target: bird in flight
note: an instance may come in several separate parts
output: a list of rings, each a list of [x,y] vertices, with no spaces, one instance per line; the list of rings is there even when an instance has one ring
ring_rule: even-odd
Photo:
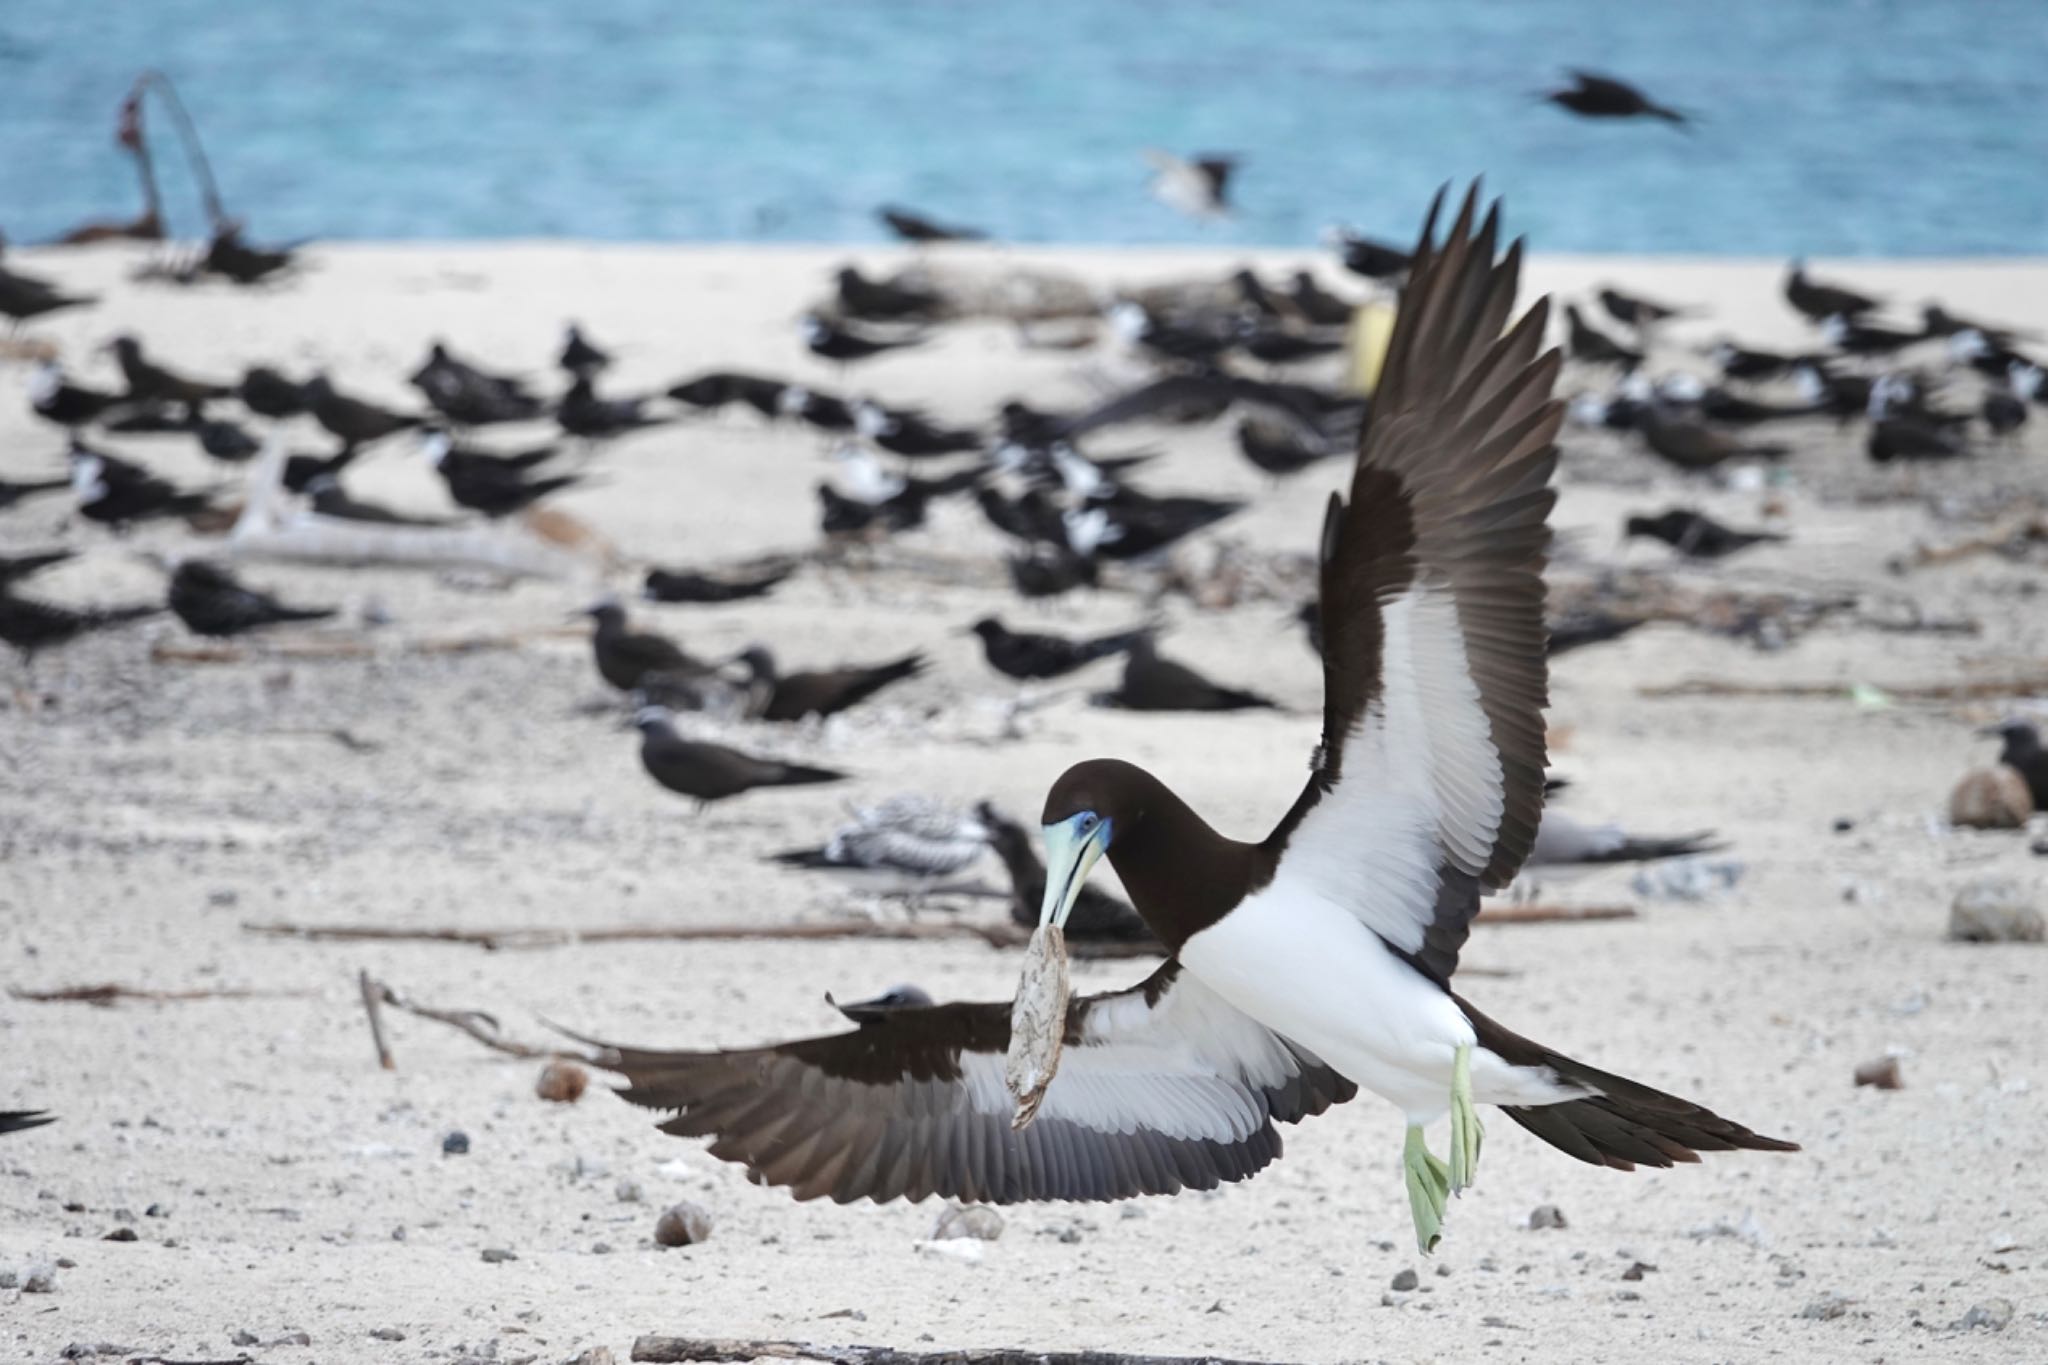
[[[1546,303],[1513,318],[1521,244],[1499,251],[1498,206],[1481,216],[1476,186],[1439,243],[1440,198],[1425,224],[1347,494],[1331,498],[1321,536],[1320,605],[1325,681],[1324,731],[1306,787],[1269,835],[1253,843],[1220,835],[1158,778],[1131,763],[1101,758],[1072,766],[1053,784],[1040,817],[1047,861],[1039,924],[1064,927],[1096,862],[1106,857],[1168,959],[1138,986],[1068,1002],[1062,1060],[1027,1127],[1017,1128],[1004,1077],[1011,1004],[948,1003],[887,1013],[847,1033],[727,1052],[600,1048],[629,1101],[668,1113],[663,1132],[711,1139],[710,1152],[803,1199],[1112,1200],[1247,1179],[1281,1154],[1275,1122],[1298,1122],[1368,1089],[1395,1105],[1407,1122],[1400,1163],[1419,1246],[1437,1244],[1450,1195],[1472,1184],[1482,1144],[1478,1105],[1493,1104],[1538,1138],[1585,1162],[1621,1169],[1696,1161],[1700,1152],[1794,1146],[1515,1034],[1456,993],[1451,982],[1483,890],[1504,888],[1532,851],[1544,799],[1546,673],[1543,582],[1561,406],[1551,395],[1561,360],[1542,348]],[[1425,1128],[1449,1118],[1448,1159],[1428,1149]]]

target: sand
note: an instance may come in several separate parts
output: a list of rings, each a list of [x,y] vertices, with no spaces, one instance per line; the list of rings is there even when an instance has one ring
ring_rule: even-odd
[[[1958,471],[1869,470],[1854,436],[1809,423],[1784,480],[1763,491],[1685,484],[1603,434],[1569,438],[1558,519],[1577,559],[1661,565],[1658,547],[1616,548],[1619,516],[1683,498],[1745,525],[1776,504],[1793,541],[1683,581],[1882,593],[1983,624],[1977,636],[1883,633],[1841,618],[1774,652],[1669,624],[1559,662],[1552,719],[1573,813],[1661,832],[1717,828],[1743,876],[1702,902],[1638,895],[1624,871],[1556,887],[1545,898],[1638,906],[1634,921],[1479,929],[1465,955],[1468,995],[1517,1030],[1804,1143],[1802,1154],[1715,1156],[1699,1167],[1624,1175],[1575,1164],[1494,1115],[1478,1187],[1454,1207],[1439,1257],[1416,1256],[1398,1174],[1399,1116],[1368,1099],[1286,1132],[1286,1157],[1242,1187],[1123,1205],[1015,1207],[977,1262],[919,1249],[938,1208],[795,1205],[596,1088],[571,1107],[534,1098],[539,1063],[499,1057],[443,1026],[395,1017],[396,1072],[377,1070],[354,985],[359,968],[432,1005],[487,1008],[528,1041],[551,1019],[612,1039],[680,1046],[750,1043],[834,1028],[825,1002],[913,979],[942,997],[1006,998],[1015,960],[971,943],[637,944],[485,952],[462,946],[317,944],[253,936],[247,921],[563,927],[832,917],[858,907],[761,856],[826,834],[847,802],[908,790],[996,800],[1027,818],[1064,763],[1109,752],[1149,764],[1229,833],[1260,834],[1292,798],[1316,729],[1319,675],[1279,599],[1214,612],[1112,592],[1019,608],[989,568],[998,543],[970,507],[946,507],[904,552],[963,570],[808,568],[768,603],[640,612],[705,654],[764,639],[798,664],[929,651],[931,674],[837,724],[736,738],[856,772],[850,786],[758,795],[699,815],[646,780],[569,614],[597,584],[262,565],[245,573],[293,598],[388,614],[376,658],[311,662],[260,648],[239,664],[152,663],[151,646],[184,638],[168,619],[52,653],[35,672],[43,708],[0,712],[0,984],[272,992],[259,998],[91,1006],[0,1000],[0,1105],[52,1108],[61,1124],[0,1141],[0,1271],[68,1258],[48,1296],[0,1291],[0,1356],[40,1362],[83,1340],[181,1359],[229,1358],[246,1331],[264,1362],[564,1359],[646,1333],[1215,1354],[1275,1361],[2039,1361],[2048,1357],[2048,948],[1944,943],[1947,903],[1970,878],[2008,874],[2045,893],[2025,835],[1952,833],[1940,820],[1951,782],[1993,751],[1971,733],[2004,703],[1859,705],[1846,689],[2009,676],[2048,662],[2041,570],[1990,555],[1895,577],[1889,558],[1982,530],[1982,516],[2048,490],[2047,422],[2021,446]],[[261,358],[397,403],[428,338],[540,374],[572,316],[621,355],[611,390],[650,388],[716,365],[837,379],[800,353],[790,324],[840,252],[512,245],[321,248],[300,281],[258,293],[129,285],[130,254],[15,255],[107,300],[38,328],[88,381],[112,378],[90,346],[127,327],[180,367],[224,377]],[[737,420],[687,423],[619,442],[562,503],[637,560],[707,563],[815,543],[816,441]],[[997,608],[1012,622],[1090,630],[1162,614],[1171,653],[1280,697],[1285,712],[1227,718],[1129,717],[1082,704],[1108,665],[1001,741],[1006,686],[958,630]],[[1019,351],[1007,329],[975,325],[859,372],[857,387],[973,420],[1010,395],[1080,402],[1086,358]],[[1532,286],[1576,291],[1600,279],[1716,310],[1670,339],[1798,343],[1770,263],[1537,259]],[[1259,554],[1306,550],[1336,468],[1270,489],[1215,430],[1118,436],[1168,447],[1143,486],[1256,497],[1221,536]],[[70,601],[160,592],[135,550],[189,548],[182,531],[64,528],[61,498],[0,514],[9,550],[60,539],[92,547],[36,589]],[[2048,263],[1856,264],[1848,277],[1893,296],[2032,323],[2048,319]],[[1297,258],[1077,251],[990,256],[1129,281]],[[438,509],[428,472],[401,443],[364,461],[356,493]],[[1840,687],[1808,699],[1646,698],[1640,689],[1703,676]],[[0,403],[0,466],[13,476],[60,468],[61,439]],[[708,1244],[664,1252],[650,1240],[659,1209],[687,1197],[715,1219]],[[405,641],[502,630],[532,635],[518,650],[423,655]],[[186,483],[218,476],[181,441],[123,442]],[[1894,1051],[1905,1089],[1855,1089],[1852,1069]],[[1950,1326],[1992,1298],[2018,1308],[2002,1334]],[[1118,987],[1143,967],[1084,965],[1077,989]],[[1540,1204],[1563,1209],[1568,1227],[1526,1230]]]

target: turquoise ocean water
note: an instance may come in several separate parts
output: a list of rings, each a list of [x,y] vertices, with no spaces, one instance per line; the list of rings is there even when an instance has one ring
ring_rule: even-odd
[[[259,239],[571,237],[662,240],[876,241],[873,205],[896,200],[1024,242],[1301,244],[1332,220],[1403,236],[1436,183],[1480,173],[1511,199],[1515,226],[1546,250],[1907,255],[2048,253],[2048,0],[1618,3],[1613,0],[1315,0],[1296,4],[1039,0],[1026,4],[795,0],[467,0],[307,4],[286,0],[0,0],[0,228],[22,242],[131,208],[136,190],[111,141],[114,108],[133,73],[153,64],[174,76],[200,123],[228,199]],[[1215,226],[1188,224],[1144,196],[1143,146],[1236,152],[1245,157],[1239,217]],[[1698,130],[1585,124],[1531,98],[1571,64],[1619,73],[1701,118]],[[199,221],[181,171],[169,184],[181,227]]]

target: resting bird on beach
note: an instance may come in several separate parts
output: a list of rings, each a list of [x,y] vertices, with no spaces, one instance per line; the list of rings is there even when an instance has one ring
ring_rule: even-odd
[[[987,234],[977,229],[941,224],[923,215],[901,207],[884,205],[876,210],[877,217],[901,240],[917,244],[930,244],[984,240]]]
[[[930,890],[963,872],[985,852],[991,833],[980,820],[926,797],[895,796],[874,806],[854,809],[852,820],[838,828],[824,845],[774,853],[769,860],[790,869],[830,873],[847,883],[878,894],[912,895]]]
[[[0,641],[14,648],[26,660],[32,660],[37,651],[61,645],[90,632],[120,625],[157,614],[163,608],[153,603],[82,609],[16,596],[10,588],[0,587]]]
[[[1807,273],[1804,260],[1795,259],[1790,263],[1783,287],[1784,296],[1790,305],[1816,324],[1838,317],[1853,321],[1881,306],[1881,299],[1843,287],[1813,280]]]
[[[186,559],[172,573],[168,596],[168,607],[194,634],[221,639],[280,624],[325,620],[337,615],[335,608],[305,608],[289,606],[271,596],[240,584],[222,567],[200,559]]]
[[[1701,559],[1721,559],[1758,544],[1781,543],[1788,539],[1783,533],[1762,531],[1743,531],[1728,527],[1699,512],[1683,509],[1671,509],[1655,516],[1630,515],[1625,524],[1625,538],[1644,536],[1662,541],[1686,557]]]
[[[113,408],[128,401],[124,396],[69,383],[61,366],[53,360],[41,363],[29,378],[28,391],[32,410],[40,417],[56,425],[72,429],[91,423]]]
[[[841,325],[834,325],[816,314],[806,314],[799,322],[800,336],[809,351],[816,356],[842,365],[871,358],[887,352],[921,344],[924,336],[888,337],[872,336]]]
[[[1341,226],[1333,226],[1322,232],[1323,241],[1337,252],[1342,263],[1347,270],[1366,278],[1381,281],[1395,281],[1406,275],[1412,264],[1412,255],[1409,251],[1371,238],[1360,236]]]
[[[1400,1163],[1419,1247],[1435,1247],[1451,1194],[1472,1184],[1480,1151],[1479,1105],[1488,1104],[1573,1158],[1618,1169],[1696,1160],[1700,1152],[1794,1146],[1510,1032],[1451,989],[1482,890],[1504,887],[1528,856],[1542,811],[1545,754],[1544,587],[1560,408],[1551,398],[1559,358],[1541,353],[1544,304],[1513,320],[1520,245],[1497,260],[1497,214],[1479,220],[1475,191],[1439,244],[1435,209],[1426,224],[1347,494],[1332,497],[1320,539],[1326,717],[1307,785],[1269,836],[1251,843],[1220,835],[1157,777],[1125,761],[1097,759],[1072,766],[1053,783],[1040,817],[1048,864],[1040,925],[1065,926],[1093,866],[1105,856],[1170,957],[1139,985],[1068,1001],[1064,1054],[1022,1129],[1004,1080],[1012,1002],[939,1004],[834,1036],[718,1052],[606,1048],[600,1061],[626,1077],[625,1099],[665,1113],[664,1132],[712,1138],[709,1152],[805,1199],[1111,1200],[1247,1179],[1282,1153],[1274,1122],[1299,1122],[1368,1088],[1396,1107],[1408,1125]],[[1425,1127],[1449,1116],[1449,1161],[1428,1151]],[[1592,977],[1572,987],[1622,997],[1622,986]]]
[[[1632,370],[1643,362],[1644,356],[1641,352],[1630,349],[1586,322],[1576,305],[1568,304],[1564,309],[1568,327],[1568,353],[1573,360],[1583,363],[1616,365],[1625,370]]]
[[[92,296],[67,294],[47,281],[0,266],[0,315],[9,318],[11,331],[18,330],[23,323],[33,318],[64,309],[89,305],[98,301]]]
[[[72,487],[77,494],[79,511],[87,519],[120,528],[136,521],[165,517],[184,516],[204,510],[210,503],[210,493],[180,490],[138,465],[74,441],[69,452]]]
[[[2035,811],[2048,813],[2048,748],[2044,748],[2039,731],[2033,723],[2018,719],[2011,719],[1978,733],[2001,739],[2002,745],[1997,761],[2019,773],[2028,785]]]
[[[1049,633],[1011,631],[996,617],[984,617],[970,628],[980,638],[988,665],[1004,675],[1022,681],[1049,679],[1064,676],[1094,661],[1122,653],[1146,637],[1144,631],[1130,631],[1086,639],[1076,639]]]
[[[712,671],[711,664],[693,657],[669,639],[653,633],[631,630],[624,607],[613,599],[601,600],[580,613],[594,619],[592,646],[596,668],[605,682],[624,692],[641,687],[648,674],[696,675]]]
[[[558,358],[559,367],[574,377],[583,378],[593,377],[611,365],[611,355],[587,338],[576,324],[572,323],[567,326],[563,349]]]
[[[1617,824],[1589,825],[1554,809],[1545,808],[1524,868],[1557,868],[1625,862],[1653,861],[1717,851],[1722,848],[1711,830],[1679,836],[1646,836],[1629,833]]]
[[[1617,321],[1627,326],[1640,330],[1651,328],[1664,321],[1690,316],[1694,310],[1665,305],[1637,296],[1632,296],[1610,287],[1602,287],[1597,296],[1603,308]]]
[[[916,652],[893,661],[870,666],[851,665],[829,670],[781,672],[769,649],[758,645],[746,649],[737,659],[749,669],[750,715],[770,721],[791,722],[813,715],[824,717],[849,709],[896,682],[918,676],[927,666],[923,655]]]
[[[674,731],[671,713],[660,706],[647,706],[636,712],[635,723],[642,736],[640,756],[643,767],[662,787],[693,799],[698,809],[756,788],[830,783],[845,780],[846,773],[758,757],[717,744],[684,739]]]
[[[749,574],[713,574],[694,570],[654,568],[649,570],[643,583],[642,596],[656,602],[708,604],[732,602],[766,596],[795,572],[798,565],[791,561]]]
[[[835,287],[840,308],[847,317],[886,322],[927,320],[945,308],[945,299],[933,292],[896,282],[868,279],[856,267],[846,266],[838,270],[835,277]]]
[[[1150,633],[1141,633],[1126,647],[1124,671],[1116,690],[1095,694],[1091,699],[1096,705],[1142,711],[1231,711],[1274,708],[1277,704],[1258,693],[1219,685],[1187,666],[1161,656]]]
[[[127,386],[126,399],[140,403],[179,404],[194,408],[210,399],[227,396],[232,392],[231,387],[189,378],[153,362],[145,355],[140,340],[133,336],[124,334],[113,339],[107,346],[114,354]]]
[[[304,382],[300,389],[307,409],[320,425],[341,441],[344,451],[420,426],[421,419],[342,394],[323,372]]]

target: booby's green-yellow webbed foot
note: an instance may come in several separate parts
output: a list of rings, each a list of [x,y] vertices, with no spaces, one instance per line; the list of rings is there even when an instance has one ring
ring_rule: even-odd
[[[1443,1219],[1451,1189],[1447,1165],[1427,1149],[1423,1127],[1411,1124],[1406,1131],[1403,1156],[1403,1171],[1419,1248],[1424,1255],[1431,1253],[1440,1240]]]
[[[1472,1095],[1470,1072],[1471,1045],[1459,1046],[1454,1055],[1450,1116],[1450,1148],[1448,1175],[1451,1192],[1460,1193],[1474,1183],[1483,1137],[1483,1128],[1477,1115]]]

